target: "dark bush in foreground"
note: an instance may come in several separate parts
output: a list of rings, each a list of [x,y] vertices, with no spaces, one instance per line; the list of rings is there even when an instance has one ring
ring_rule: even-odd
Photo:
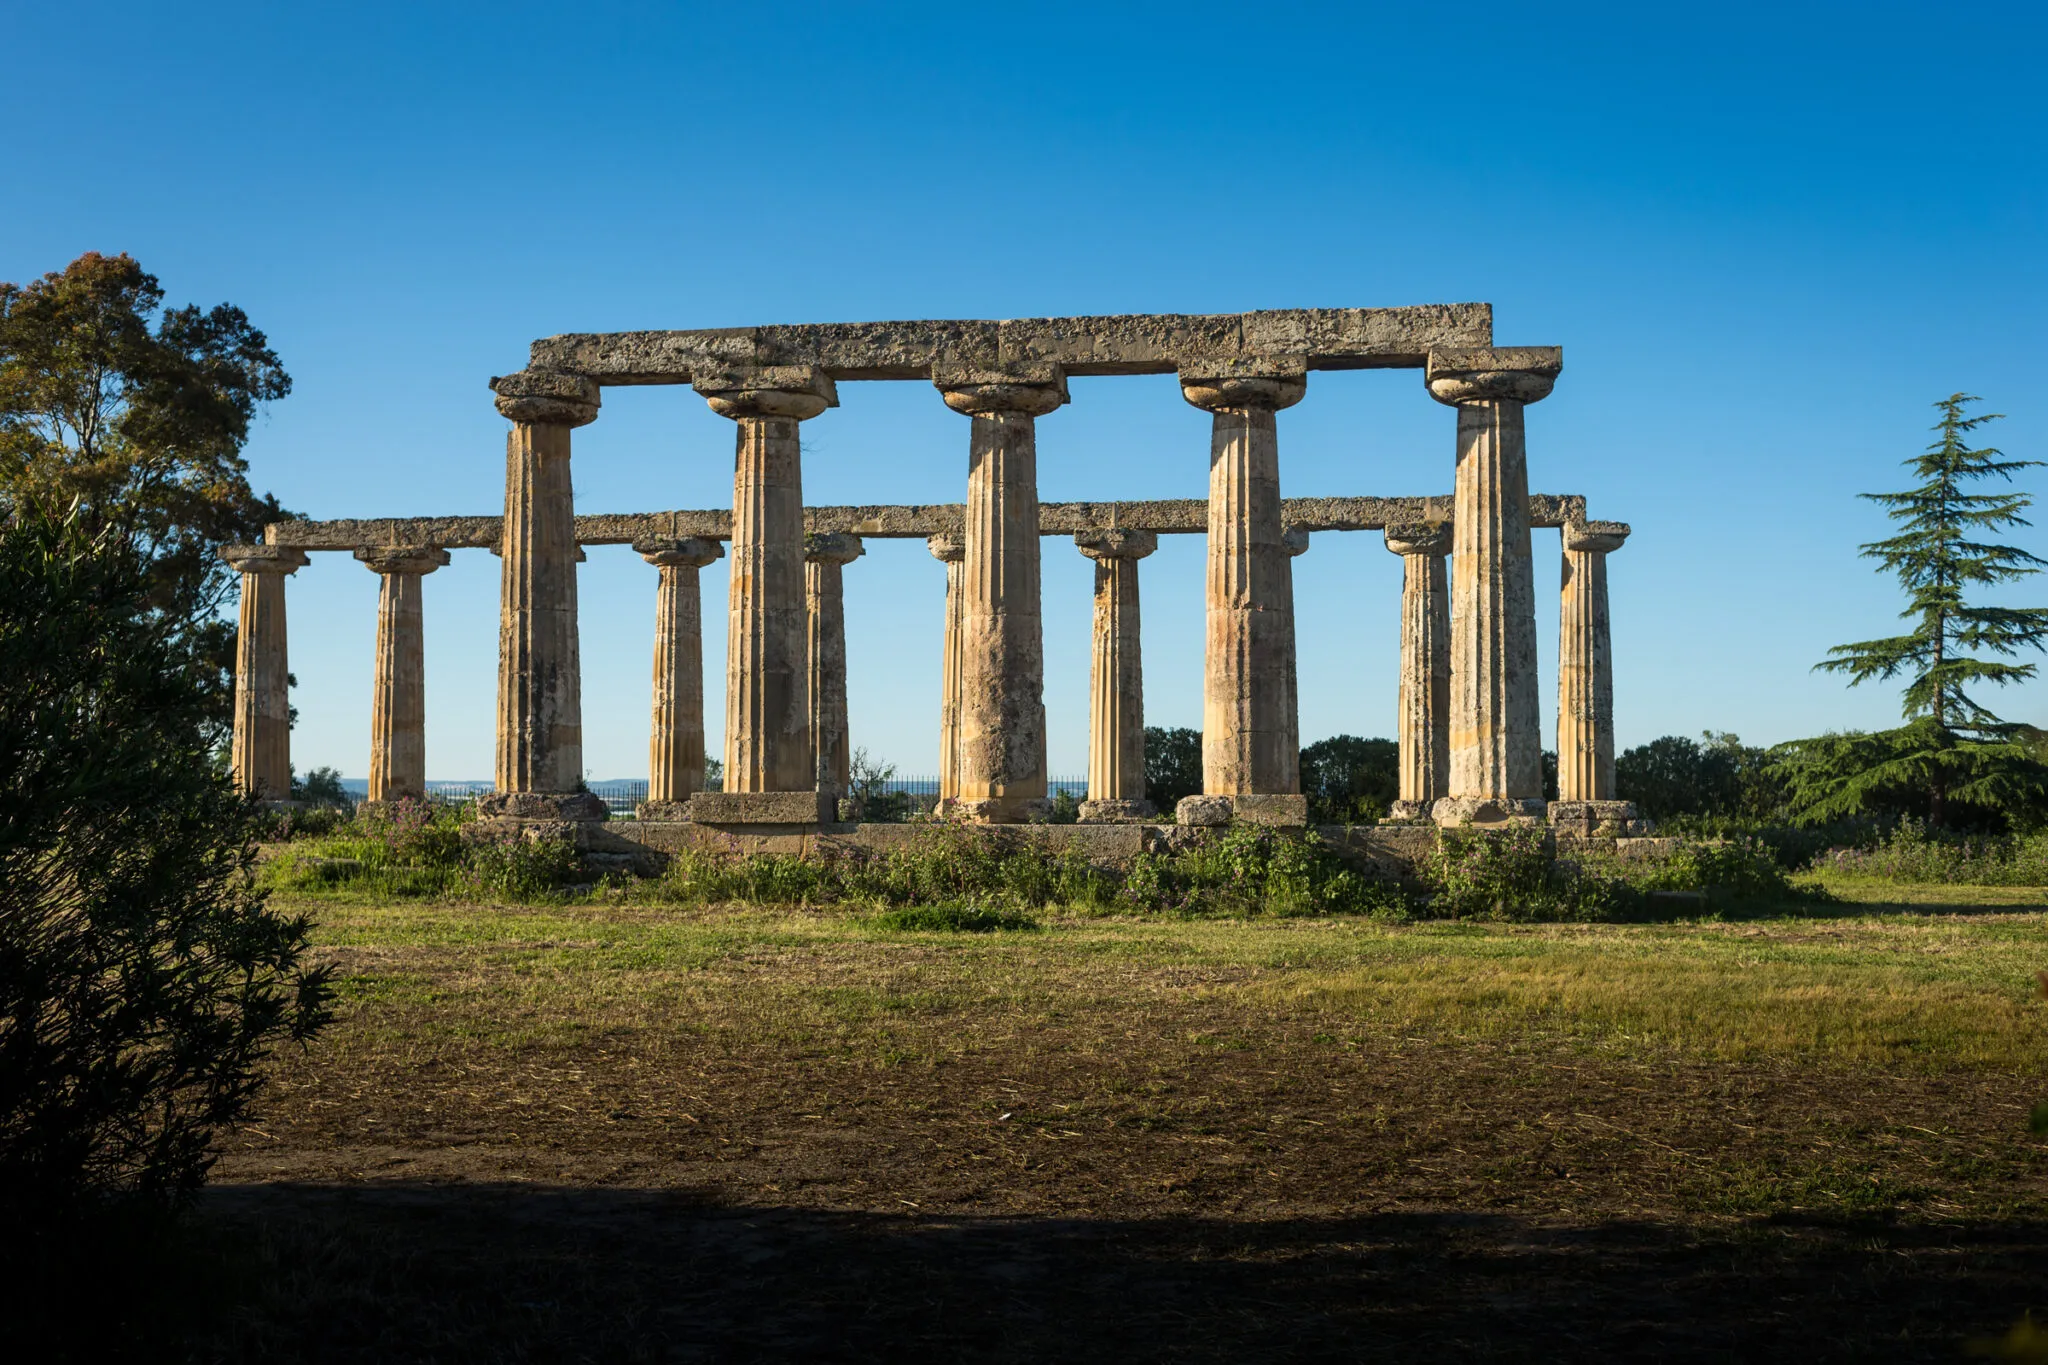
[[[88,540],[73,526],[22,513],[0,523],[0,1202],[16,1212],[72,1207],[108,1195],[170,1204],[203,1180],[212,1132],[241,1114],[258,1086],[257,1068],[276,1042],[309,1038],[326,1019],[327,972],[307,965],[308,921],[270,911],[248,875],[257,814],[218,774],[205,740],[212,696],[167,622],[148,607],[146,567],[117,539]]]

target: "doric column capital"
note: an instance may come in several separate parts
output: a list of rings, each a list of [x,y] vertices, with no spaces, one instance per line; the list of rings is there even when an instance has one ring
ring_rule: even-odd
[[[702,568],[724,556],[724,548],[719,540],[701,537],[643,538],[632,543],[632,548],[649,563],[658,567],[685,567]]]
[[[1152,554],[1157,549],[1157,535],[1151,531],[1123,528],[1106,528],[1076,532],[1074,538],[1077,549],[1084,555],[1096,561],[1124,559],[1136,561]]]
[[[1590,521],[1579,525],[1568,525],[1563,528],[1563,541],[1565,550],[1577,552],[1610,553],[1621,548],[1631,531],[1629,524],[1612,521]]]
[[[595,421],[602,398],[598,384],[585,376],[569,372],[531,369],[490,379],[499,413],[511,421],[526,424],[547,424],[575,427]]]
[[[357,547],[353,556],[379,575],[402,574],[424,575],[450,563],[450,552],[434,546],[401,546],[380,545]]]
[[[803,422],[838,404],[835,381],[824,370],[808,365],[759,365],[698,373],[692,384],[717,414],[735,420],[746,418],[787,418]]]
[[[927,548],[934,558],[947,563],[959,562],[965,559],[965,534],[960,531],[941,531],[927,537]]]
[[[1298,557],[1306,552],[1310,547],[1310,532],[1306,527],[1290,526],[1283,530],[1282,543],[1291,557]]]
[[[812,532],[805,535],[805,558],[807,562],[845,566],[865,553],[864,543],[859,536],[848,533],[824,533]]]
[[[1424,379],[1432,397],[1450,406],[1468,402],[1511,400],[1524,403],[1536,402],[1549,394],[1562,367],[1561,347],[1475,347],[1434,350],[1429,355]]]
[[[1069,401],[1064,371],[1051,363],[995,368],[935,364],[931,375],[947,406],[965,415],[984,417],[1013,414],[1037,417],[1052,412]]]
[[[1404,557],[1415,555],[1444,556],[1451,552],[1454,538],[1452,524],[1446,520],[1389,524],[1384,529],[1386,547],[1390,552]]]
[[[264,544],[253,545],[225,545],[218,550],[218,557],[232,568],[243,574],[277,573],[289,575],[310,562],[304,551],[293,548]]]
[[[1305,394],[1306,360],[1299,356],[1248,356],[1189,362],[1180,367],[1179,377],[1185,401],[1206,411],[1253,409],[1275,411],[1297,404]]]

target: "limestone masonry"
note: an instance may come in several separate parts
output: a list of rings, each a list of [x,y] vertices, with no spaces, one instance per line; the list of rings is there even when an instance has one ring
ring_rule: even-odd
[[[657,570],[649,796],[636,837],[662,848],[700,827],[760,843],[829,828],[850,785],[843,581],[869,539],[922,537],[944,569],[940,813],[957,820],[1010,824],[1041,819],[1048,807],[1040,565],[1044,537],[1068,537],[1095,565],[1087,823],[1118,825],[1162,819],[1145,793],[1139,571],[1161,534],[1205,535],[1207,614],[1202,794],[1181,802],[1177,823],[1303,826],[1293,572],[1317,532],[1379,531],[1404,564],[1399,643],[1400,821],[1485,822],[1543,817],[1531,530],[1560,529],[1564,568],[1558,692],[1559,801],[1548,817],[1585,834],[1627,828],[1634,812],[1613,797],[1613,704],[1606,559],[1629,535],[1623,523],[1589,521],[1583,496],[1530,494],[1525,409],[1548,395],[1563,369],[1558,347],[1494,347],[1490,305],[1307,310],[1228,314],[860,323],[554,336],[533,342],[527,369],[490,381],[508,432],[503,515],[273,523],[261,545],[225,547],[221,557],[243,574],[233,771],[243,789],[277,800],[290,792],[284,580],[315,551],[349,551],[380,576],[370,799],[414,798],[424,790],[423,579],[458,549],[488,549],[502,558],[496,785],[485,815],[570,829],[605,819],[604,805],[584,791],[576,569],[585,545],[630,544]],[[1284,499],[1279,415],[1302,399],[1318,370],[1419,368],[1426,396],[1456,410],[1449,495]],[[1037,421],[1069,403],[1068,377],[1175,373],[1185,401],[1211,415],[1209,496],[1202,500],[1040,503]],[[734,427],[732,508],[577,516],[571,479],[572,431],[597,419],[606,385],[688,385]],[[807,507],[803,501],[801,428],[838,406],[842,381],[924,381],[966,422],[964,502],[909,506]],[[730,557],[723,790],[706,792],[700,568]]]

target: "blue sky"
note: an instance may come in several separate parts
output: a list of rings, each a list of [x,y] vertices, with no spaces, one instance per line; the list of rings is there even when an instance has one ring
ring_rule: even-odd
[[[0,213],[0,278],[24,280],[88,250],[133,252],[178,301],[235,301],[267,332],[297,382],[249,442],[254,483],[315,518],[493,511],[502,503],[503,430],[484,385],[550,332],[909,317],[975,317],[1491,301],[1501,344],[1562,344],[1566,374],[1529,417],[1531,481],[1636,527],[1612,565],[1618,730],[1623,744],[1715,727],[1761,742],[1896,718],[1896,694],[1808,673],[1829,644],[1890,632],[1898,595],[1854,554],[1886,524],[1855,492],[1897,487],[1941,396],[1964,388],[2010,416],[1990,430],[2010,455],[2048,452],[2043,355],[2044,131],[2035,65],[2045,26],[2034,6],[1028,6],[15,6],[0,116],[14,130]],[[935,769],[942,571],[918,542],[878,542],[846,573],[854,740],[912,772]],[[1392,733],[1399,566],[1374,535],[1323,535],[1297,567],[1303,736]],[[1286,494],[1448,492],[1454,417],[1403,371],[1319,376],[1280,424]],[[1041,492],[1047,500],[1203,494],[1208,422],[1163,378],[1075,380],[1072,405],[1040,422]],[[923,384],[845,384],[842,407],[806,425],[806,498],[815,503],[958,500],[968,428]],[[612,390],[574,457],[579,509],[612,511],[729,505],[732,429],[686,389]],[[319,556],[290,586],[297,764],[366,772],[376,579],[346,556]],[[581,577],[588,775],[644,776],[655,573],[624,547],[593,549]],[[426,584],[430,776],[489,776],[498,562],[467,551]],[[1200,724],[1201,541],[1177,537],[1144,565],[1148,721]],[[1059,774],[1085,768],[1089,566],[1068,544],[1044,543],[1050,757]],[[1548,698],[1557,617],[1555,533],[1537,533],[1539,625]],[[721,721],[723,567],[705,571],[712,729]],[[2048,682],[1989,698],[2008,717],[2048,724]],[[2015,540],[2048,557],[2048,534],[2029,528]],[[2005,600],[2048,601],[2041,579]]]

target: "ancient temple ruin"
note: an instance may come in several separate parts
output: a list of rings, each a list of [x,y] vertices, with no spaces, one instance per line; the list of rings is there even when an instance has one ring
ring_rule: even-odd
[[[601,822],[606,808],[581,788],[582,758],[576,567],[584,545],[629,543],[658,571],[650,784],[642,821],[754,832],[830,827],[849,778],[842,575],[872,537],[923,537],[945,567],[940,813],[961,821],[1007,824],[1041,819],[1048,795],[1039,576],[1042,537],[1066,537],[1096,564],[1086,823],[1160,821],[1144,792],[1139,566],[1163,534],[1207,535],[1203,794],[1180,803],[1179,823],[1301,826],[1292,562],[1319,532],[1379,531],[1404,564],[1399,651],[1400,800],[1394,818],[1449,824],[1545,816],[1590,831],[1633,814],[1614,798],[1611,662],[1605,562],[1630,528],[1587,518],[1583,495],[1529,495],[1523,412],[1548,394],[1562,367],[1559,347],[1493,347],[1489,305],[802,326],[558,336],[534,342],[527,369],[490,382],[510,424],[503,516],[273,523],[262,544],[222,550],[243,577],[232,770],[244,789],[277,799],[289,794],[284,581],[316,551],[350,551],[380,577],[370,800],[390,801],[425,790],[421,581],[456,550],[489,549],[502,563],[495,818]],[[1311,371],[1360,368],[1420,368],[1429,397],[1456,410],[1453,492],[1445,497],[1282,498],[1277,413],[1302,399]],[[1186,401],[1214,415],[1207,500],[1040,504],[1034,421],[1068,401],[1068,376],[1177,373]],[[597,419],[604,386],[688,383],[737,428],[732,509],[577,516],[570,473],[573,429]],[[965,503],[927,506],[805,507],[799,427],[836,406],[839,381],[927,380],[969,423]],[[1559,802],[1543,806],[1531,529],[1558,528],[1564,561],[1558,704]],[[725,554],[731,562],[723,791],[706,791],[699,569]]]

